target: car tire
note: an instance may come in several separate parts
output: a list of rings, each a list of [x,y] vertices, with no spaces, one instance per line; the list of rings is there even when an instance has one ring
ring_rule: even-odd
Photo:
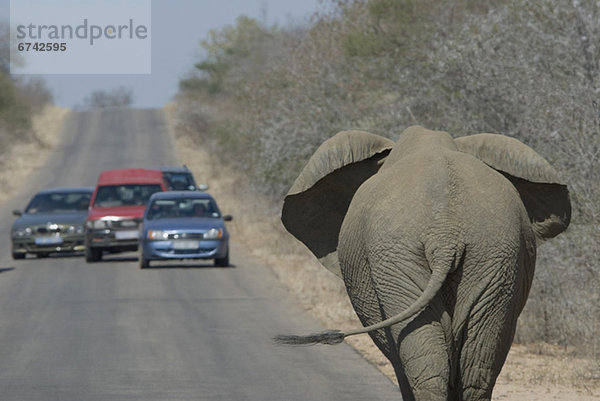
[[[138,257],[139,263],[139,268],[142,269],[150,267],[150,261],[149,259],[145,257],[144,253],[140,249],[139,255],[139,259]]]
[[[26,256],[26,254],[24,253],[16,252],[12,252],[12,258],[15,260],[20,260],[25,258]]]
[[[86,246],[85,252],[85,256],[86,262],[91,263],[100,261],[102,258],[102,250],[94,247]]]
[[[214,261],[214,265],[218,267],[228,267],[230,263],[229,262],[229,251],[227,251],[226,255],[222,258],[216,258]]]

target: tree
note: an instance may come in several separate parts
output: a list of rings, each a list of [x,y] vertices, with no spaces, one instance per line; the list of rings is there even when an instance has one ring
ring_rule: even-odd
[[[87,97],[83,101],[83,107],[88,108],[98,108],[102,109],[111,108],[119,108],[130,107],[133,102],[133,91],[131,88],[119,87],[110,91],[98,90],[94,91]]]
[[[182,90],[204,90],[211,94],[219,93],[233,86],[237,79],[244,75],[246,79],[260,72],[260,67],[268,64],[269,52],[271,50],[272,40],[276,37],[277,27],[266,28],[255,19],[245,16],[239,16],[235,25],[218,30],[211,30],[207,39],[201,42],[202,49],[206,55],[195,67],[197,74],[181,81],[180,86]]]

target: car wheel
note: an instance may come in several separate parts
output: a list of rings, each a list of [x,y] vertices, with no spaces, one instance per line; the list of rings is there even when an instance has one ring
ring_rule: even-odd
[[[12,258],[15,260],[19,260],[24,259],[26,255],[25,253],[13,252],[12,253]]]
[[[86,262],[90,263],[100,261],[102,258],[102,253],[101,249],[96,248],[88,246],[86,246],[85,252],[85,256]]]
[[[138,257],[139,263],[139,268],[142,269],[147,268],[150,266],[150,262],[148,258],[146,258],[143,252],[143,251],[140,250],[139,255],[139,259]]]
[[[227,251],[226,255],[222,258],[216,258],[214,262],[214,265],[218,267],[228,267],[229,265],[229,252]]]

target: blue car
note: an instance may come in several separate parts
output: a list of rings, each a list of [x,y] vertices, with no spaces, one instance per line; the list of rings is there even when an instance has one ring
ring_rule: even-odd
[[[147,268],[152,260],[214,259],[215,266],[229,266],[229,234],[225,226],[225,221],[231,221],[233,217],[222,215],[213,197],[209,193],[193,191],[170,191],[154,193],[150,198],[145,211],[140,231],[139,245],[139,268]]]

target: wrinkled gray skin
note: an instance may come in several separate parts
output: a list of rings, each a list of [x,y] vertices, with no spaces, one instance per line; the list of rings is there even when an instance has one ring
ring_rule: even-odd
[[[290,344],[337,343],[347,336],[366,332],[394,366],[404,400],[488,400],[512,342],[517,319],[526,301],[534,273],[536,243],[565,231],[569,223],[571,208],[567,189],[551,166],[529,147],[512,138],[491,134],[481,134],[454,139],[445,132],[430,131],[416,125],[403,132],[396,144],[387,139],[361,131],[344,131],[325,142],[311,158],[285,199],[282,215],[283,225],[318,257],[323,265],[343,279],[353,306],[365,328],[361,330],[334,331],[307,336],[278,336],[277,341]]]

